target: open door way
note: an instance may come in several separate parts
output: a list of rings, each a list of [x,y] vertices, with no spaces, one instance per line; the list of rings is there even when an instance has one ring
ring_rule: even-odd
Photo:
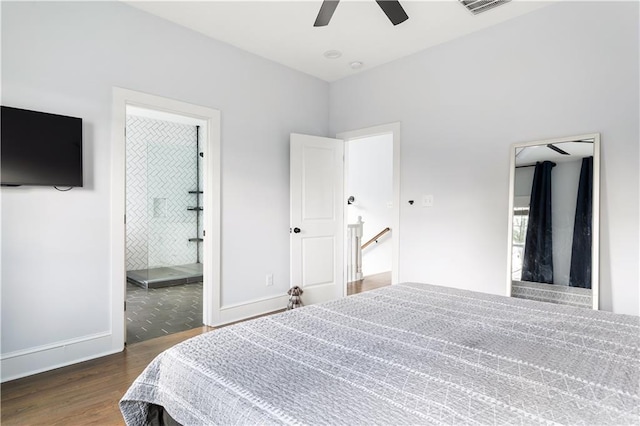
[[[393,241],[392,237],[393,205],[393,133],[387,133],[368,137],[345,140],[345,183],[347,234],[346,259],[347,277],[347,295],[391,284]]]
[[[192,154],[200,159],[199,164],[202,180],[194,178],[191,187],[181,196],[185,202],[181,206],[182,215],[193,215],[203,212],[194,226],[189,225],[189,234],[185,240],[181,237],[177,240],[178,244],[185,245],[195,243],[195,257],[188,262],[177,262],[176,266],[186,266],[182,263],[200,263],[202,267],[196,275],[202,275],[201,317],[193,318],[195,327],[202,324],[213,325],[220,316],[220,169],[220,112],[210,108],[145,93],[113,87],[112,133],[111,262],[112,297],[111,326],[114,349],[122,350],[126,337],[126,285],[127,281],[126,240],[126,168],[127,156],[126,143],[127,113],[133,109],[139,113],[143,110],[153,111],[155,118],[170,117],[174,120],[198,126],[197,147]],[[147,199],[148,213],[156,218],[160,226],[170,213],[171,203],[168,197],[158,194]],[[168,185],[166,181],[173,182],[173,177],[158,184],[159,190],[164,191]],[[140,281],[153,282],[151,274],[140,277]],[[146,248],[156,250],[158,245],[149,240]],[[179,270],[180,275],[191,276],[191,271]],[[174,325],[168,317],[164,321],[169,328]],[[179,254],[169,252],[168,261]],[[202,239],[202,241],[189,241],[189,239]],[[199,172],[192,170],[194,176]]]
[[[345,197],[354,196],[353,212],[349,212],[356,218],[345,216],[344,230],[348,230],[347,224],[357,220],[357,216],[362,215],[365,222],[369,222],[369,230],[363,231],[362,244],[366,243],[388,227],[390,229],[378,238],[378,244],[386,244],[385,251],[381,251],[375,247],[375,243],[364,249],[363,256],[364,272],[367,273],[366,263],[368,259],[372,264],[368,270],[371,274],[375,286],[388,282],[388,273],[380,276],[381,269],[377,269],[375,264],[384,265],[384,269],[388,268],[388,255],[390,258],[391,284],[399,283],[399,265],[400,217],[400,136],[401,126],[400,122],[396,122],[356,130],[348,131],[337,134],[337,138],[344,140],[346,146],[353,142],[361,144],[364,149],[366,143],[372,143],[391,144],[390,151],[388,146],[383,148],[389,157],[390,163],[382,165],[386,170],[384,180],[376,185],[391,185],[391,194],[389,198],[388,188],[384,190],[385,195],[367,195],[368,200],[358,200],[358,195],[347,193],[355,176],[345,176]],[[345,155],[346,163],[350,164],[353,150],[345,148]],[[369,154],[355,161],[361,162],[378,161]],[[369,213],[376,209],[380,212],[378,220],[371,220]],[[345,270],[345,285],[349,281],[346,269]],[[381,256],[385,260],[376,260],[375,256]],[[373,204],[377,204],[376,208],[372,209]],[[352,294],[345,289],[345,294]]]

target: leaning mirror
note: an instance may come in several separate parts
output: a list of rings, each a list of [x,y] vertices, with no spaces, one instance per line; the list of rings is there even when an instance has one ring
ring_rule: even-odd
[[[511,150],[509,216],[508,293],[513,297],[598,309],[599,221],[599,156],[600,134],[590,134],[542,141],[514,144]]]

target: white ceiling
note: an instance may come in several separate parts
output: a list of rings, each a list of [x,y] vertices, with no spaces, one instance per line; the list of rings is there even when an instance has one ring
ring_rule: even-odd
[[[594,150],[593,139],[588,139],[582,142],[567,142],[555,143],[552,145],[566,152],[568,154],[562,154],[550,148],[544,144],[525,147],[516,150],[516,166],[530,165],[534,165],[538,162],[547,161],[561,162],[566,161],[573,161],[594,155]]]
[[[130,5],[255,54],[330,82],[374,67],[538,9],[555,1],[533,1],[515,0],[478,15],[473,15],[456,0],[400,0],[410,19],[394,27],[374,0],[341,0],[328,26],[313,28],[322,0],[272,1],[125,1]],[[329,50],[339,50],[343,55],[337,59],[327,59],[322,54]],[[360,60],[365,65],[359,70],[352,70],[349,63]]]

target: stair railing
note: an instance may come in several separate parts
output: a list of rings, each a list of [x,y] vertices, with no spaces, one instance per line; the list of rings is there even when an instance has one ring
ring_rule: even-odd
[[[385,234],[388,232],[390,232],[392,230],[388,227],[379,232],[379,233],[364,244],[361,247],[361,249],[365,249],[368,246],[375,242],[376,243],[378,242],[378,238],[379,239]]]

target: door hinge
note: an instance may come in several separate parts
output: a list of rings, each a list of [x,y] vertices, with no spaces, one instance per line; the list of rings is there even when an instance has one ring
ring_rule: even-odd
[[[126,218],[126,213],[124,216],[124,224],[126,224],[127,223]]]
[[[124,302],[124,310],[126,313],[127,308],[126,310],[126,299]]]
[[[206,236],[206,230],[203,230],[203,237]]]

